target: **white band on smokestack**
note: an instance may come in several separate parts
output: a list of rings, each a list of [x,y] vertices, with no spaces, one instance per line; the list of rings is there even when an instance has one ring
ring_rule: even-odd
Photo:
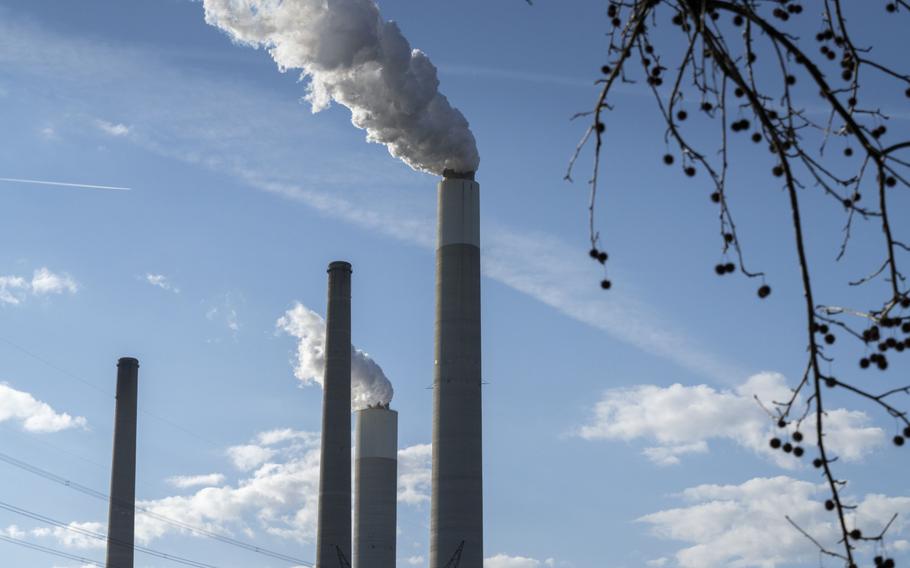
[[[480,240],[479,233],[479,184],[474,181],[473,174],[459,175],[447,171],[445,179],[439,183],[438,247],[454,244],[467,244],[479,247]]]
[[[355,413],[356,419],[356,433],[357,445],[355,451],[355,459],[374,458],[397,459],[397,411],[384,407],[373,407],[360,410]]]
[[[385,406],[378,406],[357,411],[355,435],[356,442],[355,459],[354,544],[353,568],[396,568],[397,508],[397,412]]]

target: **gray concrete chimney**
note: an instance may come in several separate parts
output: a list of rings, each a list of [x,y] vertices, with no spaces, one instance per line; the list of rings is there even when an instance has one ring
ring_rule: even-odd
[[[335,261],[328,266],[328,297],[326,323],[325,368],[323,387],[323,404],[316,563],[316,568],[345,568],[339,557],[339,550],[347,563],[351,561],[352,520],[351,473],[351,266],[348,262]]]
[[[355,413],[354,520],[354,549],[353,568],[396,568],[397,491],[397,435],[398,413],[384,406],[361,409]]]
[[[106,568],[134,568],[134,535],[137,419],[138,359],[125,357],[119,359],[117,376],[115,418],[111,480]]]
[[[443,568],[460,551],[459,568],[483,568],[483,550],[481,367],[480,255],[479,242],[479,184],[475,182],[473,172],[463,174],[447,171],[438,186],[438,244],[436,262],[436,307],[433,444],[430,557],[430,568]]]

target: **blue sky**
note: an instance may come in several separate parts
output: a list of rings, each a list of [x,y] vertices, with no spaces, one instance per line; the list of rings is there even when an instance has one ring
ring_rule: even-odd
[[[312,562],[313,480],[322,391],[294,378],[297,342],[275,325],[297,303],[324,313],[326,263],[343,258],[354,264],[354,343],[374,357],[395,385],[394,407],[400,412],[399,565],[426,565],[428,527],[427,474],[432,402],[435,177],[413,171],[350,125],[350,112],[338,106],[313,115],[295,72],[279,73],[266,53],[237,45],[204,21],[202,4],[185,0],[61,2],[6,0],[0,6],[0,177],[130,187],[130,192],[0,182],[0,412],[2,452],[102,492],[107,490],[116,359],[128,355],[141,359],[138,495],[150,509]],[[650,99],[633,86],[624,88],[608,126],[606,196],[597,215],[610,248],[613,291],[599,291],[600,273],[587,257],[585,157],[574,185],[561,180],[583,126],[568,117],[592,104],[607,24],[601,2],[414,2],[386,0],[379,7],[438,66],[442,90],[468,119],[479,144],[482,199],[486,554],[488,567],[795,566],[818,561],[812,547],[782,520],[788,512],[823,538],[831,533],[816,472],[766,452],[767,424],[751,396],[784,392],[804,368],[802,302],[784,198],[768,174],[771,159],[734,148],[743,165],[733,173],[731,198],[752,264],[766,271],[775,292],[762,303],[751,280],[713,276],[721,252],[705,177],[690,180],[661,165],[662,131]],[[850,411],[832,412],[843,473],[870,524],[910,509],[905,479],[906,457],[887,443],[895,426],[872,409],[849,401]],[[871,270],[878,228],[862,226],[847,262],[834,265],[842,219],[835,207],[807,191],[810,250],[817,254],[820,293],[840,298],[842,281]],[[0,462],[0,501],[103,532],[106,504]],[[149,521],[141,527],[144,545],[219,566],[289,566]],[[1,533],[101,561],[104,549],[8,511],[0,511]],[[0,542],[6,564],[19,567],[80,566]],[[882,87],[881,102],[895,132],[907,132],[907,102]],[[889,551],[900,562],[910,560],[910,524],[896,523]],[[885,51],[899,53],[899,34],[882,33]],[[846,344],[838,354],[852,371],[856,352]],[[899,360],[885,380],[906,376],[907,365]],[[167,565],[140,553],[137,566]],[[894,210],[910,205],[898,195]]]

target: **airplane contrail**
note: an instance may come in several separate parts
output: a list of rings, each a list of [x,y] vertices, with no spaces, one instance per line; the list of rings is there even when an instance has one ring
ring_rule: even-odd
[[[22,183],[31,184],[47,185],[68,187],[89,189],[127,191],[131,191],[132,188],[125,187],[85,184],[37,180],[12,178],[0,178],[0,182]]]

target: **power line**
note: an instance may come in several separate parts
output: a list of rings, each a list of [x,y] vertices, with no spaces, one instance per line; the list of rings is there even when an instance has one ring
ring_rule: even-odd
[[[75,555],[62,551],[32,543],[12,537],[0,534],[0,541],[4,541],[26,548],[74,561],[100,568],[104,568],[103,564],[97,561]]]
[[[67,370],[57,365],[28,349],[10,340],[0,336],[0,342],[4,343],[50,368],[102,394],[108,399],[115,398],[110,392],[104,389],[93,382]],[[144,409],[140,406],[137,411],[143,415],[152,418],[193,437],[213,447],[218,448],[217,444],[203,436],[175,422]]]
[[[313,563],[251,544],[199,527],[160,515],[140,506],[135,506],[135,510],[149,517],[190,532],[197,535],[202,536],[265,556],[309,567],[315,566]],[[0,460],[31,473],[81,492],[92,497],[109,502],[111,498],[106,494],[77,483],[7,455],[0,453]],[[51,362],[39,355],[1,336],[0,341],[38,361],[50,368],[95,390],[110,398],[110,393],[94,383]],[[137,409],[143,415],[153,418],[187,434],[213,447],[219,447],[214,442],[203,436],[172,421],[140,408]]]
[[[109,397],[110,393],[99,386],[90,381],[72,373],[60,367],[29,350],[1,336],[0,341],[38,361],[50,368],[55,370]]]
[[[195,568],[218,568],[215,566],[170,554],[139,545],[132,545],[124,541],[109,539],[106,535],[71,525],[19,507],[0,501],[0,508],[37,521],[64,529],[70,532],[105,542],[110,542],[122,548],[129,548],[152,556]]]
[[[190,532],[199,536],[210,538],[219,542],[247,550],[258,554],[308,567],[314,567],[313,563],[235,539],[221,534],[161,515],[141,506],[134,506],[136,511],[149,517]],[[8,455],[0,451],[0,461],[43,478],[100,500],[111,502],[111,496],[70,480],[58,475]]]

